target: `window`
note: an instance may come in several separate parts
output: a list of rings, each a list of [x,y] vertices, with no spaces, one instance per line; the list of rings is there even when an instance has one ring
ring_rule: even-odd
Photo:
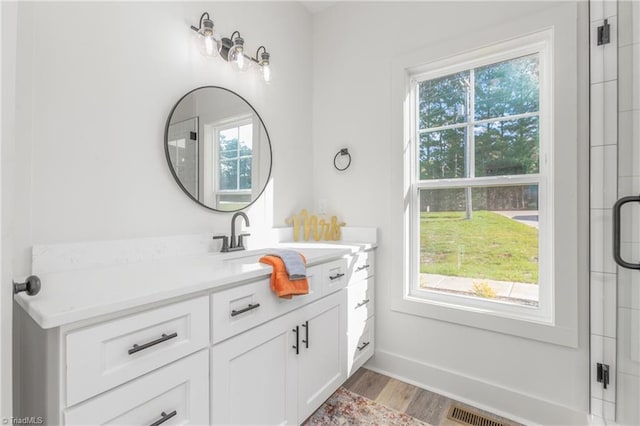
[[[233,205],[250,202],[252,186],[253,136],[254,129],[253,122],[250,118],[232,122],[218,128],[216,141],[217,161],[217,179],[216,194],[218,201],[218,205],[223,204]]]
[[[552,238],[550,223],[551,209],[548,166],[551,141],[549,129],[550,114],[547,110],[548,77],[545,73],[546,44],[537,42],[487,56],[474,52],[428,66],[411,76],[411,108],[404,114],[411,136],[410,184],[412,220],[408,228],[412,273],[409,292],[412,297],[466,307],[479,307],[518,316],[549,320],[549,303],[552,286],[550,246]]]

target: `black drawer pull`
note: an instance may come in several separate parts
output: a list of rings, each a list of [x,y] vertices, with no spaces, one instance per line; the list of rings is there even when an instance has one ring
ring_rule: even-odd
[[[299,326],[297,326],[291,331],[295,333],[296,344],[291,347],[296,350],[296,355],[299,355]]]
[[[338,274],[329,277],[332,281],[339,278],[343,277],[346,274],[342,273],[338,273]]]
[[[301,341],[304,343],[305,343],[305,348],[308,349],[309,347],[309,326],[308,321],[305,321],[304,325],[303,323],[301,327],[305,328],[305,334],[306,332],[305,339]]]
[[[371,266],[369,264],[365,264],[365,265],[357,267],[356,270],[358,272],[365,269],[367,269]]]
[[[369,303],[370,301],[370,299],[364,299],[364,300],[357,304],[356,307],[357,308],[361,307]]]
[[[157,426],[167,421],[173,417],[177,415],[177,411],[175,410],[167,414],[164,410],[161,414],[161,418],[149,425],[152,426]]]
[[[363,343],[362,346],[358,346],[357,349],[360,351],[364,350],[370,343],[371,342],[365,342],[367,343]]]
[[[250,311],[259,307],[260,307],[260,304],[258,303],[254,304],[250,304],[246,307],[242,309],[238,310],[232,310],[231,313],[231,317],[234,317],[243,313]]]
[[[158,344],[177,337],[178,336],[177,332],[169,334],[164,334],[159,338],[153,341],[140,345],[134,344],[132,348],[128,350],[128,354],[131,355],[135,353],[143,350]]]

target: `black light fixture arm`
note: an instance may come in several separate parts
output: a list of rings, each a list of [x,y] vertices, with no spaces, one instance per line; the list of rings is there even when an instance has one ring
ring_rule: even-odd
[[[210,19],[210,16],[208,12],[204,12],[201,16],[199,22],[199,27],[197,28],[194,26],[193,25],[189,27],[194,31],[197,32],[202,28],[202,23],[206,15],[206,19]]]
[[[259,54],[260,54],[260,50],[262,49],[263,53],[267,53],[265,46],[261,45],[256,51],[255,57],[251,58],[250,59],[254,62],[259,64],[261,61]]]

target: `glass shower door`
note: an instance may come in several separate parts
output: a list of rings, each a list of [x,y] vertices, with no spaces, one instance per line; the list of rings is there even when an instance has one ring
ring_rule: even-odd
[[[614,228],[614,257],[617,264],[616,340],[615,375],[615,420],[617,424],[628,425],[640,425],[640,95],[640,82],[638,77],[640,70],[640,4],[636,1],[620,0],[617,4],[618,29],[618,155],[617,168],[618,196],[621,197],[616,203],[613,210]]]
[[[614,208],[614,257],[618,264],[617,285],[617,327],[616,394],[616,423],[623,425],[640,425],[640,261],[640,237],[636,223],[640,217],[640,196],[628,196],[619,199]]]

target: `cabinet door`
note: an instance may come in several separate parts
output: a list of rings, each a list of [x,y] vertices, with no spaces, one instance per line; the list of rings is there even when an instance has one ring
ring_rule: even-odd
[[[300,353],[298,357],[298,418],[299,424],[316,410],[346,379],[346,293],[344,289],[301,309],[300,338]]]
[[[291,329],[295,329],[297,312],[293,312],[257,327],[214,346],[211,353],[211,414],[212,424],[236,425],[249,424],[255,425],[296,424],[297,418],[297,394],[295,374],[296,349],[292,347],[296,344],[296,335]]]

